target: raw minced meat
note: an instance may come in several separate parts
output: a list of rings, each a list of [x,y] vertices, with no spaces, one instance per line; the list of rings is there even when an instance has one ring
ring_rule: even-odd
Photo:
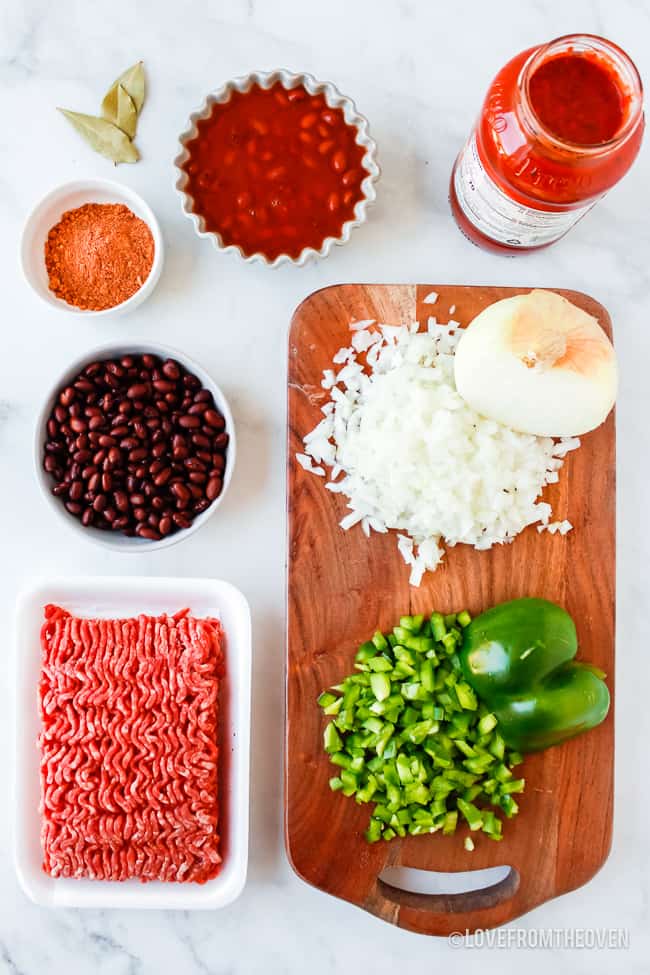
[[[77,618],[58,606],[47,605],[41,634],[42,662],[39,689],[43,868],[50,876],[121,881],[127,879],[206,882],[217,874],[220,867],[217,785],[218,777],[217,710],[220,681],[224,673],[223,633],[218,619],[194,619],[186,610],[173,616],[102,619]]]

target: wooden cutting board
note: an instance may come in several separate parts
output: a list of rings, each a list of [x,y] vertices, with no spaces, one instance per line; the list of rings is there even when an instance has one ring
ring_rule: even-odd
[[[439,935],[500,925],[559,895],[585,884],[605,862],[611,844],[614,758],[614,713],[599,727],[563,745],[525,758],[526,787],[516,819],[504,822],[504,840],[498,844],[479,833],[474,853],[464,851],[462,828],[455,836],[429,835],[368,845],[363,836],[371,809],[330,791],[327,781],[334,771],[322,749],[323,718],[315,701],[319,693],[351,671],[355,649],[377,629],[389,630],[403,613],[451,612],[465,607],[475,614],[498,602],[522,596],[544,597],[562,604],[576,620],[582,656],[606,670],[611,692],[614,678],[615,551],[615,429],[613,416],[567,457],[558,482],[544,491],[557,520],[568,518],[575,528],[565,537],[527,529],[512,543],[482,553],[463,545],[448,550],[441,568],[426,575],[419,590],[408,586],[408,570],[397,551],[394,533],[364,537],[359,525],[345,533],[337,524],[346,512],[345,499],[324,489],[324,480],[304,471],[294,460],[304,435],[319,421],[326,396],[320,385],[323,369],[331,367],[332,354],[350,342],[349,321],[369,319],[393,325],[417,319],[424,328],[429,314],[466,323],[492,302],[530,289],[436,285],[350,285],[325,288],[306,299],[294,314],[289,337],[288,390],[288,602],[285,782],[285,832],[287,853],[295,871],[303,880],[401,927],[418,932]],[[379,879],[384,868],[399,865],[449,873],[508,864],[509,876],[489,888],[458,894],[417,894],[398,889]],[[611,336],[610,316],[598,302],[581,292],[558,292],[595,316]],[[432,290],[440,294],[435,306],[422,301]]]

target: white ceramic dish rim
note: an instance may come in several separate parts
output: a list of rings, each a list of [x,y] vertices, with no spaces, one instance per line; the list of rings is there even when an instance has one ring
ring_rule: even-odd
[[[238,589],[225,580],[125,576],[121,577],[39,578],[19,595],[16,606],[13,664],[14,707],[13,838],[15,868],[23,891],[33,902],[49,907],[208,910],[224,907],[238,897],[245,885],[248,859],[251,691],[251,620],[248,602]],[[222,870],[217,877],[203,884],[126,881],[117,882],[48,877],[41,869],[40,816],[38,812],[39,758],[36,742],[39,723],[36,688],[40,667],[40,631],[43,605],[53,601],[81,615],[130,615],[135,612],[175,612],[187,605],[197,616],[216,615],[222,620],[226,637],[227,698],[220,738],[221,747],[230,749],[226,780],[226,806],[221,798],[222,815],[225,807],[227,828]]]
[[[359,113],[353,100],[342,94],[331,82],[319,82],[309,73],[293,73],[284,68],[267,72],[255,72],[230,80],[206,96],[201,106],[190,114],[188,125],[178,138],[182,149],[173,162],[178,175],[174,187],[181,198],[183,211],[192,222],[198,236],[211,239],[217,251],[235,254],[247,264],[257,263],[274,269],[285,264],[301,266],[313,259],[326,257],[334,246],[344,245],[349,239],[351,231],[366,222],[367,210],[376,200],[375,185],[381,174],[377,159],[377,145],[370,135],[368,119]],[[225,245],[219,232],[206,231],[204,218],[192,211],[192,198],[184,191],[189,177],[180,167],[190,157],[185,144],[198,134],[197,122],[209,117],[214,104],[227,102],[234,91],[247,92],[254,83],[266,89],[279,81],[287,90],[301,85],[312,95],[323,94],[328,105],[342,110],[346,122],[357,129],[357,140],[366,150],[361,164],[368,174],[361,183],[363,197],[355,206],[355,218],[344,223],[340,237],[327,237],[319,249],[305,247],[296,259],[284,253],[271,261],[260,251],[247,256],[239,245]]]
[[[25,280],[35,294],[48,305],[60,311],[90,317],[116,315],[133,309],[152,293],[161,275],[164,261],[164,244],[160,225],[151,208],[139,194],[129,187],[114,180],[90,178],[70,181],[55,186],[33,206],[23,226],[19,248],[21,269]],[[67,303],[47,289],[47,295],[33,283],[27,252],[30,248],[29,239],[34,226],[38,221],[43,210],[56,202],[60,198],[85,191],[89,193],[110,196],[140,211],[139,215],[147,224],[154,239],[154,259],[148,276],[139,289],[125,301],[109,308],[99,310],[81,309]],[[63,207],[59,215],[59,219],[67,208]]]
[[[143,554],[177,544],[201,528],[220,506],[228,490],[236,460],[236,432],[229,404],[221,389],[203,367],[178,349],[143,339],[134,339],[120,342],[114,341],[92,348],[76,359],[59,375],[52,385],[37,417],[34,430],[33,455],[36,477],[45,501],[55,514],[82,538],[113,551],[128,553]],[[66,511],[62,501],[51,493],[49,477],[42,468],[43,446],[47,439],[46,424],[58,393],[75,375],[94,360],[113,356],[150,353],[163,358],[174,358],[201,380],[202,384],[213,393],[216,405],[224,417],[229,440],[225,472],[221,494],[207,509],[196,517],[189,528],[180,530],[159,540],[146,540],[102,531],[92,527],[84,527],[78,519]]]

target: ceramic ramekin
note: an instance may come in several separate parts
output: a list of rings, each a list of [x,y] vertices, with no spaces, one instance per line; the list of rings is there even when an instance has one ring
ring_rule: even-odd
[[[187,538],[202,527],[221,505],[229,487],[236,458],[236,441],[233,417],[225,396],[218,385],[200,365],[183,353],[173,348],[143,340],[137,341],[114,342],[97,347],[77,358],[53,383],[44,401],[36,421],[33,446],[35,474],[45,502],[59,520],[80,537],[117,552],[144,554],[173,545]],[[157,540],[149,540],[138,537],[129,537],[119,532],[104,531],[92,526],[83,526],[80,520],[67,511],[62,499],[52,494],[53,479],[43,468],[44,445],[47,440],[47,422],[62,390],[91,362],[127,355],[138,355],[149,353],[164,359],[171,357],[199,378],[203,387],[212,392],[215,404],[225,419],[225,431],[229,436],[229,441],[221,493],[206,510],[197,515],[190,526]]]
[[[53,189],[34,207],[25,224],[20,247],[21,264],[25,279],[40,298],[50,305],[60,310],[88,317],[116,315],[135,309],[153,292],[161,273],[164,259],[164,248],[161,230],[154,213],[143,199],[132,189],[115,181],[102,179],[85,179],[63,184]],[[66,211],[80,207],[88,203],[111,204],[123,204],[148,225],[154,239],[154,257],[150,273],[139,289],[127,300],[110,308],[99,310],[80,309],[59,298],[50,290],[44,256],[45,243],[50,229],[57,224]]]
[[[198,236],[210,239],[218,251],[235,254],[247,263],[255,263],[275,268],[285,264],[301,266],[314,259],[326,257],[334,245],[342,245],[348,241],[352,230],[365,222],[367,209],[376,199],[375,185],[380,175],[376,144],[370,135],[367,119],[358,112],[353,101],[344,95],[331,83],[317,81],[312,75],[305,73],[292,73],[283,68],[268,72],[255,72],[229,81],[207,96],[202,105],[190,115],[187,127],[179,138],[181,150],[174,160],[176,176],[175,187],[181,198],[184,213],[190,218]],[[357,141],[366,151],[361,164],[368,174],[361,183],[363,197],[355,206],[354,219],[346,222],[339,237],[326,237],[319,250],[306,246],[296,258],[283,253],[271,261],[261,252],[248,255],[236,244],[225,245],[220,234],[206,230],[204,218],[193,211],[193,199],[186,191],[188,176],[181,167],[189,156],[187,145],[198,133],[197,122],[209,117],[215,104],[227,102],[234,91],[247,92],[255,83],[268,90],[278,81],[288,90],[302,85],[310,95],[322,94],[330,107],[341,109],[346,122],[357,130]]]

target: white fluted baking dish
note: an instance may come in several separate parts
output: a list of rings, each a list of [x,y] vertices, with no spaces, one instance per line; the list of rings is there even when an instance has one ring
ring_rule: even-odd
[[[305,73],[292,73],[285,69],[278,69],[270,72],[255,72],[229,81],[208,95],[201,106],[190,115],[187,127],[179,137],[181,150],[174,160],[176,175],[175,187],[181,198],[183,211],[191,220],[198,236],[210,239],[218,251],[235,254],[247,264],[256,263],[275,268],[284,264],[302,266],[313,259],[326,257],[334,245],[344,245],[349,239],[351,231],[366,221],[368,208],[376,199],[375,185],[380,175],[376,144],[370,135],[368,120],[359,113],[353,100],[342,94],[332,83],[317,81],[312,75]],[[220,233],[206,230],[204,218],[193,211],[193,199],[186,191],[188,176],[182,167],[189,157],[187,145],[198,133],[197,122],[209,118],[214,105],[227,102],[235,90],[244,93],[256,84],[267,90],[279,81],[288,90],[302,85],[310,95],[323,95],[329,107],[340,109],[347,124],[353,126],[357,132],[356,142],[364,147],[366,151],[361,163],[367,174],[361,184],[363,195],[354,208],[354,219],[344,222],[340,237],[326,237],[319,250],[306,246],[296,258],[282,253],[271,262],[261,251],[248,255],[236,244],[225,245]]]

